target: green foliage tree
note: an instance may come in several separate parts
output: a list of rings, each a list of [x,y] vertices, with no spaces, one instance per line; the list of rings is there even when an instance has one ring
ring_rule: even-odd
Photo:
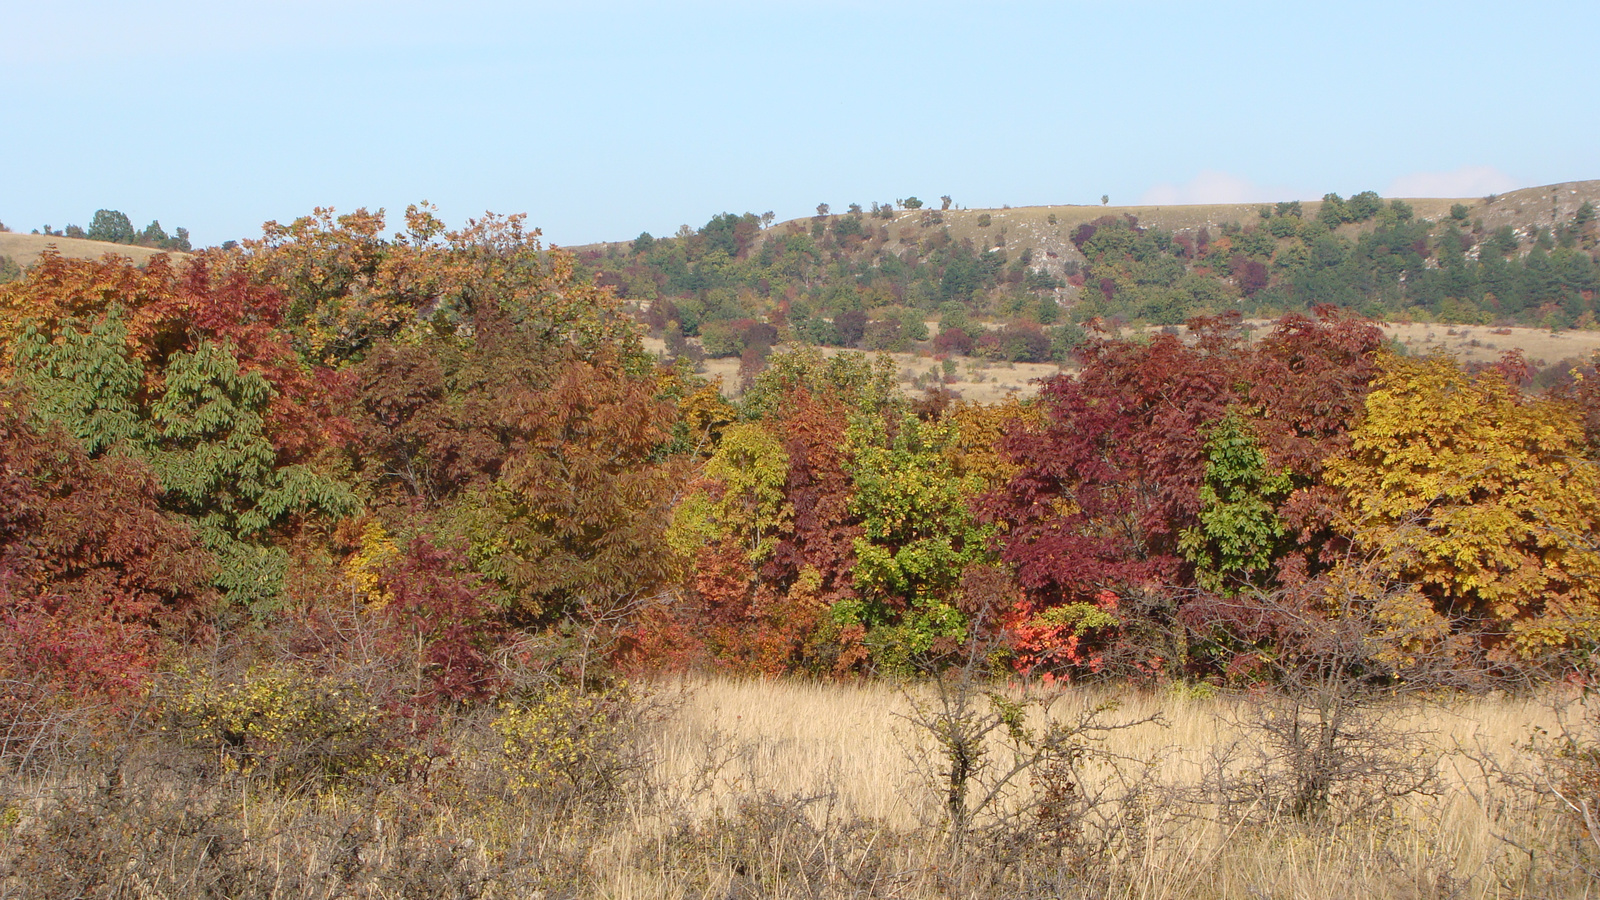
[[[138,236],[127,215],[119,211],[102,209],[96,211],[90,226],[84,236],[91,240],[125,244],[134,244]]]
[[[888,671],[910,671],[913,663],[943,642],[947,649],[965,639],[966,618],[953,603],[958,584],[968,568],[991,560],[988,543],[995,529],[976,523],[968,503],[985,485],[982,475],[957,475],[950,451],[959,442],[959,426],[951,418],[927,423],[909,415],[896,423],[892,436],[882,419],[861,419],[849,428],[852,457],[850,469],[855,488],[851,509],[862,523],[862,534],[855,539],[855,581],[861,593],[861,602],[849,602],[834,609],[835,622],[865,626],[875,664]]]
[[[167,248],[171,240],[157,220],[153,220],[146,228],[137,235],[136,242],[145,246]]]
[[[1210,430],[1205,444],[1206,460],[1204,481],[1199,491],[1199,524],[1181,532],[1178,547],[1195,569],[1195,581],[1205,590],[1231,595],[1243,586],[1259,587],[1283,549],[1288,530],[1276,511],[1293,486],[1286,472],[1273,472],[1239,407],[1233,406]]]
[[[1338,193],[1327,193],[1323,198],[1318,211],[1318,221],[1332,229],[1352,219],[1344,199]]]
[[[263,372],[243,369],[229,346],[203,341],[193,352],[179,351],[168,357],[154,394],[143,392],[144,370],[129,355],[126,327],[116,309],[83,331],[66,321],[58,342],[47,342],[38,327],[29,327],[18,342],[14,356],[27,384],[39,395],[36,411],[44,420],[60,423],[93,456],[120,450],[147,463],[160,485],[162,506],[188,519],[217,561],[216,584],[230,603],[259,610],[276,601],[288,563],[287,553],[273,541],[274,529],[297,517],[315,514],[341,516],[353,513],[359,504],[347,487],[300,464],[283,465],[268,435],[267,421],[275,391]]]
[[[301,464],[282,465],[268,436],[267,421],[274,388],[262,373],[242,368],[231,347],[207,341],[193,351],[174,353],[165,369],[163,391],[148,407],[154,438],[144,451],[160,481],[168,504],[196,522],[199,535],[219,560],[218,586],[230,600],[258,609],[276,601],[288,563],[288,552],[271,540],[273,530],[295,517],[320,514],[337,518],[355,513],[360,504],[347,486]]]
[[[1350,221],[1361,222],[1375,217],[1383,208],[1382,198],[1375,191],[1364,191],[1352,196],[1346,204],[1346,209]]]
[[[724,430],[716,451],[707,462],[701,478],[715,486],[715,494],[702,489],[700,496],[685,501],[675,516],[674,526],[682,541],[697,536],[703,540],[731,539],[744,549],[751,567],[759,566],[770,557],[781,532],[793,516],[784,492],[790,461],[779,437],[759,423],[736,423]],[[686,553],[694,549],[689,543],[680,543],[679,549]]]

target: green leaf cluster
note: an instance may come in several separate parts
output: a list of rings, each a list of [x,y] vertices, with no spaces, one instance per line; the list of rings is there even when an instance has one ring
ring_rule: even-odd
[[[1200,490],[1200,524],[1180,533],[1179,548],[1187,560],[1194,565],[1196,582],[1205,590],[1231,595],[1246,586],[1261,583],[1282,546],[1288,530],[1277,514],[1277,506],[1292,488],[1289,474],[1269,469],[1266,456],[1249,429],[1245,416],[1235,405],[1211,428],[1205,447],[1207,459],[1203,484]]]

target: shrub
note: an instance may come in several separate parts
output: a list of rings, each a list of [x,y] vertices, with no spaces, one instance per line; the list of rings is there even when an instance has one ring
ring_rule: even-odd
[[[931,790],[937,792],[953,857],[1001,869],[1024,868],[1037,877],[1054,870],[1074,881],[1116,869],[1142,850],[1146,796],[1154,781],[1154,761],[1115,755],[1103,746],[1107,737],[1119,731],[1166,724],[1159,714],[1133,718],[1118,715],[1115,702],[1091,703],[1072,711],[1057,710],[1061,693],[1003,691],[988,682],[982,640],[969,643],[967,664],[933,679],[931,698],[910,697],[912,711],[905,717],[918,744],[911,752]]]
[[[833,325],[837,333],[839,345],[845,347],[855,347],[862,340],[867,322],[867,315],[859,311],[851,310],[838,313],[834,318]]]
[[[864,348],[868,350],[886,350],[897,351],[905,349],[907,341],[900,322],[895,320],[879,320],[870,322],[865,326],[862,339]]]
[[[1025,322],[1015,322],[1007,325],[1000,333],[1001,353],[1005,360],[1015,362],[1045,362],[1051,357],[1052,341],[1037,325]]]
[[[282,663],[252,666],[232,679],[181,669],[166,708],[164,729],[176,731],[190,746],[213,751],[222,773],[261,777],[281,787],[375,775],[396,776],[406,761],[406,752],[396,749],[403,732],[396,718],[385,713],[360,683],[323,677]]]
[[[970,355],[974,350],[974,341],[965,329],[958,327],[948,327],[941,330],[934,340],[934,348],[938,353],[947,354]]]
[[[1348,564],[1333,574],[1269,593],[1245,591],[1236,596],[1209,595],[1187,605],[1182,614],[1202,643],[1235,648],[1226,670],[1234,680],[1272,685],[1270,690],[1252,692],[1242,728],[1256,737],[1246,759],[1229,759],[1232,747],[1213,761],[1215,795],[1226,818],[1285,814],[1302,819],[1369,816],[1388,812],[1397,798],[1438,791],[1432,735],[1403,700],[1433,689],[1466,683],[1471,676],[1471,649],[1407,612],[1416,599],[1414,587],[1394,581],[1381,567]]]
[[[380,583],[387,596],[382,610],[389,622],[378,638],[385,657],[408,663],[416,681],[409,688],[411,703],[465,702],[487,698],[497,687],[496,672],[491,658],[505,631],[487,585],[471,569],[463,551],[438,546],[430,535],[421,535],[411,541],[403,554],[394,559],[382,573]]]
[[[610,806],[619,800],[627,780],[639,767],[632,743],[631,719],[640,706],[627,685],[619,684],[588,692],[572,684],[549,685],[524,699],[502,701],[491,726],[501,739],[500,764],[511,790],[563,805]]]

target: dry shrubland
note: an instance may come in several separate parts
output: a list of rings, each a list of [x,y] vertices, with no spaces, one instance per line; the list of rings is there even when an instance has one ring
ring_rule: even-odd
[[[324,718],[349,726],[336,742],[271,745],[184,718],[193,697],[161,697],[131,730],[102,731],[89,719],[14,716],[8,751],[0,804],[0,896],[11,897],[1029,897],[1580,897],[1592,892],[1600,858],[1591,828],[1599,773],[1594,710],[1581,695],[1438,697],[1374,707],[1371,720],[1404,740],[1369,752],[1316,811],[1276,806],[1270,780],[1286,775],[1262,724],[1283,696],[1085,686],[1051,690],[956,680],[910,684],[694,679],[591,690],[545,689],[518,702],[454,713],[403,754],[364,717],[327,702],[293,726],[332,733]],[[958,732],[979,736],[966,749],[960,813],[952,790]],[[1415,789],[1389,792],[1381,776],[1404,768]],[[287,691],[281,680],[257,679],[257,692]]]

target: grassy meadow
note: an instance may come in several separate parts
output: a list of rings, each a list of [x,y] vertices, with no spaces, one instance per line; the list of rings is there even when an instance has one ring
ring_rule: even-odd
[[[1431,898],[1587,897],[1595,891],[1600,849],[1564,797],[1596,783],[1540,735],[1562,734],[1557,709],[1572,697],[1443,697],[1365,712],[1388,740],[1379,750],[1419,779],[1416,791],[1383,799],[1383,770],[1351,771],[1323,810],[1297,817],[1254,788],[1282,774],[1261,724],[1274,698],[1095,687],[1034,690],[1032,707],[1015,685],[993,689],[1023,715],[989,734],[973,764],[966,806],[974,812],[958,837],[951,826],[949,730],[962,720],[938,714],[954,696],[979,720],[994,709],[983,685],[934,686],[692,677],[635,685],[604,721],[582,712],[545,731],[545,743],[514,745],[493,709],[461,714],[436,730],[432,757],[406,777],[280,778],[217,763],[228,751],[184,740],[170,717],[153,713],[146,730],[109,737],[60,721],[0,783],[0,897],[230,897],[975,898],[979,897],[1274,898],[1366,897]],[[1050,722],[1067,723],[1065,753],[1020,769],[1010,727],[1041,736]],[[985,806],[986,790],[1014,769],[1017,776]]]

